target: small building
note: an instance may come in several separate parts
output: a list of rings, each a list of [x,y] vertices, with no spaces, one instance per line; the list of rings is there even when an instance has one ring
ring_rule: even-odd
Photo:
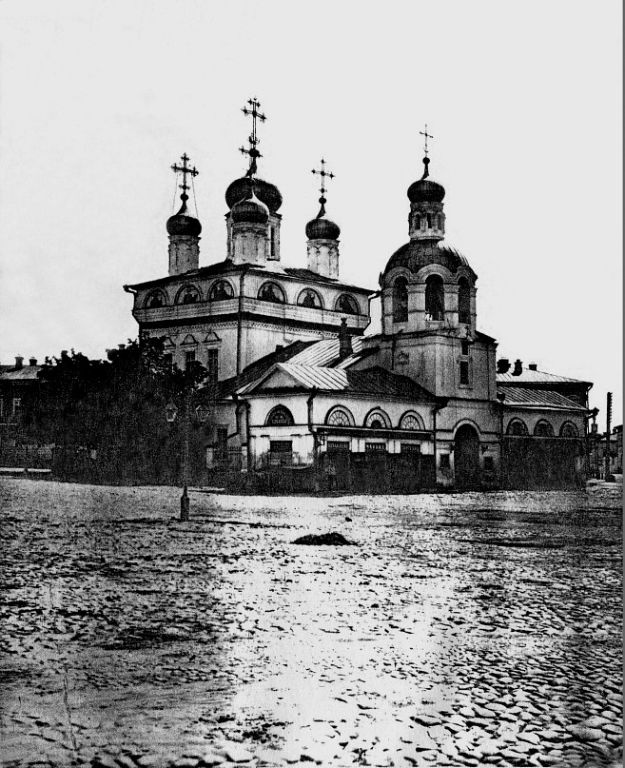
[[[319,213],[305,225],[307,267],[287,266],[280,248],[282,196],[276,186],[258,177],[255,124],[247,151],[251,159],[246,175],[230,183],[225,196],[227,209],[224,250],[211,265],[199,266],[200,221],[188,211],[187,175],[197,173],[184,154],[182,166],[173,166],[183,176],[181,207],[168,221],[169,271],[166,277],[124,287],[133,295],[133,313],[142,336],[163,338],[169,359],[182,367],[197,359],[209,370],[203,392],[211,414],[206,430],[206,467],[212,478],[226,473],[278,479],[297,488],[403,492],[431,488],[560,488],[581,486],[586,473],[585,438],[590,383],[538,371],[536,367],[496,360],[497,340],[479,328],[477,275],[465,255],[445,241],[444,187],[430,177],[427,149],[421,176],[408,187],[408,241],[392,252],[382,270],[377,288],[348,284],[340,278],[340,227],[326,214],[325,164],[317,172],[322,180]],[[381,311],[381,333],[367,335],[373,299]],[[253,101],[252,120],[259,114]]]

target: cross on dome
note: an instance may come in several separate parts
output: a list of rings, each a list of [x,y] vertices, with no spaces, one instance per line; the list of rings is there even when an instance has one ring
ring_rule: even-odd
[[[434,138],[434,136],[428,133],[427,126],[427,122],[425,125],[425,129],[424,131],[420,131],[419,134],[424,136],[424,153],[427,158],[428,152],[428,138]]]
[[[321,209],[318,215],[318,219],[325,214],[325,203],[327,202],[325,196],[326,191],[325,182],[326,177],[332,179],[336,176],[332,173],[325,170],[326,161],[322,157],[321,162],[321,170],[312,169],[312,173],[321,177],[320,193],[321,195],[319,201],[321,205]]]
[[[257,171],[257,159],[262,156],[256,148],[260,140],[257,135],[257,119],[264,123],[266,116],[259,112],[260,103],[256,98],[248,99],[248,103],[251,108],[244,106],[241,111],[247,116],[251,116],[252,120],[252,131],[248,138],[249,144],[249,148],[241,147],[239,152],[249,155],[250,159],[250,165],[246,174],[247,177],[253,177]]]
[[[181,157],[182,162],[182,166],[175,164],[170,167],[176,173],[182,173],[183,183],[178,186],[182,191],[181,199],[185,202],[188,200],[187,190],[189,189],[189,185],[186,183],[187,175],[189,175],[193,178],[199,174],[199,171],[193,166],[192,168],[187,165],[190,158],[189,158],[185,152]]]

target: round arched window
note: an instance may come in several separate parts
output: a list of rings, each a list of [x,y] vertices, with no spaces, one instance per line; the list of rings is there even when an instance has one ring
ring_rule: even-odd
[[[564,438],[577,438],[579,435],[577,427],[573,423],[569,422],[565,422],[562,426],[560,432],[560,436]]]
[[[520,436],[528,436],[528,428],[522,420],[518,419],[512,419],[508,425],[507,430],[507,435]]]
[[[408,296],[407,281],[405,277],[398,277],[393,284],[393,320],[396,322],[404,322],[408,320]]]
[[[468,280],[463,276],[459,281],[458,286],[458,318],[460,323],[469,324],[471,321],[471,309],[470,286]]]
[[[540,420],[536,425],[534,431],[534,436],[545,437],[554,437],[554,431],[552,425],[548,421],[544,420]]]
[[[269,413],[266,420],[266,424],[269,426],[290,426],[294,424],[294,419],[289,409],[282,405],[277,405]]]
[[[438,275],[434,274],[429,276],[426,280],[425,305],[426,318],[429,320],[443,320],[445,311],[444,298],[444,286],[442,278]]]

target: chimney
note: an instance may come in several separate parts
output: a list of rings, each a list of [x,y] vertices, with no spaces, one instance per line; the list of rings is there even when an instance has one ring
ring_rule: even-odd
[[[23,367],[23,362],[24,358],[21,356],[16,356],[15,361],[15,369],[20,371]]]
[[[535,363],[530,363],[528,367],[530,371],[537,371],[537,364]]]
[[[347,322],[346,318],[341,318],[341,324],[338,335],[339,341],[339,357],[341,360],[352,354],[353,350],[351,336],[347,328]]]
[[[520,361],[518,358],[515,362],[513,372],[512,370],[512,375],[517,376],[521,375],[523,370],[522,363],[521,359]]]
[[[276,346],[275,351],[278,352],[284,349],[284,345],[282,344],[276,344]]]
[[[497,373],[501,374],[509,372],[510,367],[510,361],[506,358],[502,358],[497,361]]]
[[[37,359],[33,357],[32,356],[29,360],[29,365],[32,367],[37,366]]]

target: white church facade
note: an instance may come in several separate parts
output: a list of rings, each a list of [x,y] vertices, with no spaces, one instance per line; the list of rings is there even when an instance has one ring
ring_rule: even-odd
[[[394,252],[385,265],[377,288],[351,285],[340,280],[339,228],[325,213],[325,165],[319,171],[322,182],[319,214],[306,225],[307,268],[290,266],[281,259],[280,238],[282,198],[277,186],[258,178],[256,123],[259,104],[251,99],[250,164],[246,175],[232,182],[226,192],[226,233],[223,257],[203,267],[199,263],[200,221],[189,213],[186,176],[197,173],[182,157],[182,207],[168,220],[169,268],[166,277],[123,287],[134,296],[133,312],[141,337],[160,337],[172,362],[182,368],[197,360],[208,369],[208,378],[200,393],[212,414],[203,431],[207,480],[240,478],[255,487],[316,490],[415,491],[428,488],[574,487],[584,482],[589,384],[496,359],[496,340],[478,329],[477,276],[465,258],[445,242],[444,187],[430,178],[427,149],[422,176],[409,187],[409,241]],[[381,308],[381,333],[367,335],[373,299]]]

